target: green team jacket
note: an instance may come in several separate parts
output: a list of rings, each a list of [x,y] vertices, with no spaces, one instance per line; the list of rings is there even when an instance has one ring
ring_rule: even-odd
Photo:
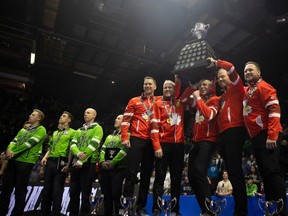
[[[75,134],[75,130],[71,128],[66,128],[66,129],[54,131],[49,141],[49,153],[48,157],[54,157],[52,158],[63,157],[68,157],[69,152],[70,148],[70,143],[72,140]]]
[[[82,127],[77,130],[71,142],[71,146],[70,149],[73,155],[76,156],[79,152],[83,152],[86,156],[85,160],[78,159],[77,163],[82,164],[90,159],[90,163],[94,163],[98,160],[99,154],[100,143],[102,139],[103,135],[103,131],[101,126],[97,123],[93,122],[88,128]]]
[[[100,164],[105,161],[106,148],[112,148],[119,149],[119,151],[112,160],[109,160],[109,161],[113,166],[118,168],[122,168],[126,167],[126,162],[125,158],[127,154],[128,149],[124,146],[122,145],[121,141],[121,137],[120,133],[117,132],[119,131],[115,131],[114,133],[107,136],[101,150],[100,154],[100,158],[99,162]]]
[[[42,151],[42,145],[44,140],[46,136],[46,129],[42,125],[38,125],[38,126],[31,128],[26,129],[22,128],[18,133],[15,138],[11,141],[7,148],[7,150],[11,150],[14,154],[14,158],[12,158],[13,160],[23,162],[35,164],[37,162]]]
[[[256,196],[256,194],[258,190],[258,186],[256,184],[252,184],[250,187],[247,183],[246,186],[246,190],[247,196]]]

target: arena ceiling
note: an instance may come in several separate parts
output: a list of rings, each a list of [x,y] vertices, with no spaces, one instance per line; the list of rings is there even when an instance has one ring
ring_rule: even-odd
[[[47,95],[59,95],[72,98],[85,98],[102,103],[113,100],[126,103],[131,96],[137,95],[141,92],[143,77],[148,75],[155,77],[159,84],[158,93],[161,94],[161,84],[164,79],[173,79],[172,71],[180,50],[186,42],[194,39],[190,31],[197,22],[202,22],[211,26],[208,31],[207,40],[215,52],[216,57],[233,61],[238,69],[242,73],[244,63],[248,60],[254,60],[265,66],[275,70],[269,77],[273,78],[287,60],[281,52],[287,52],[288,25],[288,10],[287,1],[283,0],[274,1],[270,0],[60,0],[2,0],[0,4],[0,76],[6,79],[20,79],[25,80],[27,89],[32,93]],[[34,65],[29,64],[33,41],[36,41],[36,61]]]

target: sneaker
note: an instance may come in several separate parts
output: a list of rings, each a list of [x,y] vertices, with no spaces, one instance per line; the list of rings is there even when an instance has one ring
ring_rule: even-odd
[[[146,211],[145,209],[140,209],[136,211],[136,215],[139,216],[149,216]]]

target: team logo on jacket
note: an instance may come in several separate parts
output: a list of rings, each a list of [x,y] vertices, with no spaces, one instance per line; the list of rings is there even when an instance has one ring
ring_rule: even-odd
[[[167,124],[168,122],[171,126],[175,125],[179,125],[181,121],[181,116],[176,113],[173,113],[172,116],[167,119]]]

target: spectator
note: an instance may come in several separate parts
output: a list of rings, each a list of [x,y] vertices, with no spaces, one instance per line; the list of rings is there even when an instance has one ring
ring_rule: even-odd
[[[246,187],[247,196],[255,196],[257,195],[258,187],[255,183],[254,185],[253,178],[252,176],[248,176],[247,178]]]
[[[184,195],[193,195],[194,193],[191,186],[189,182],[188,176],[185,176],[181,185],[181,194]]]
[[[228,196],[232,195],[233,189],[232,185],[229,179],[228,178],[228,173],[227,171],[223,171],[223,180],[218,183],[217,188],[215,194],[219,196]]]

